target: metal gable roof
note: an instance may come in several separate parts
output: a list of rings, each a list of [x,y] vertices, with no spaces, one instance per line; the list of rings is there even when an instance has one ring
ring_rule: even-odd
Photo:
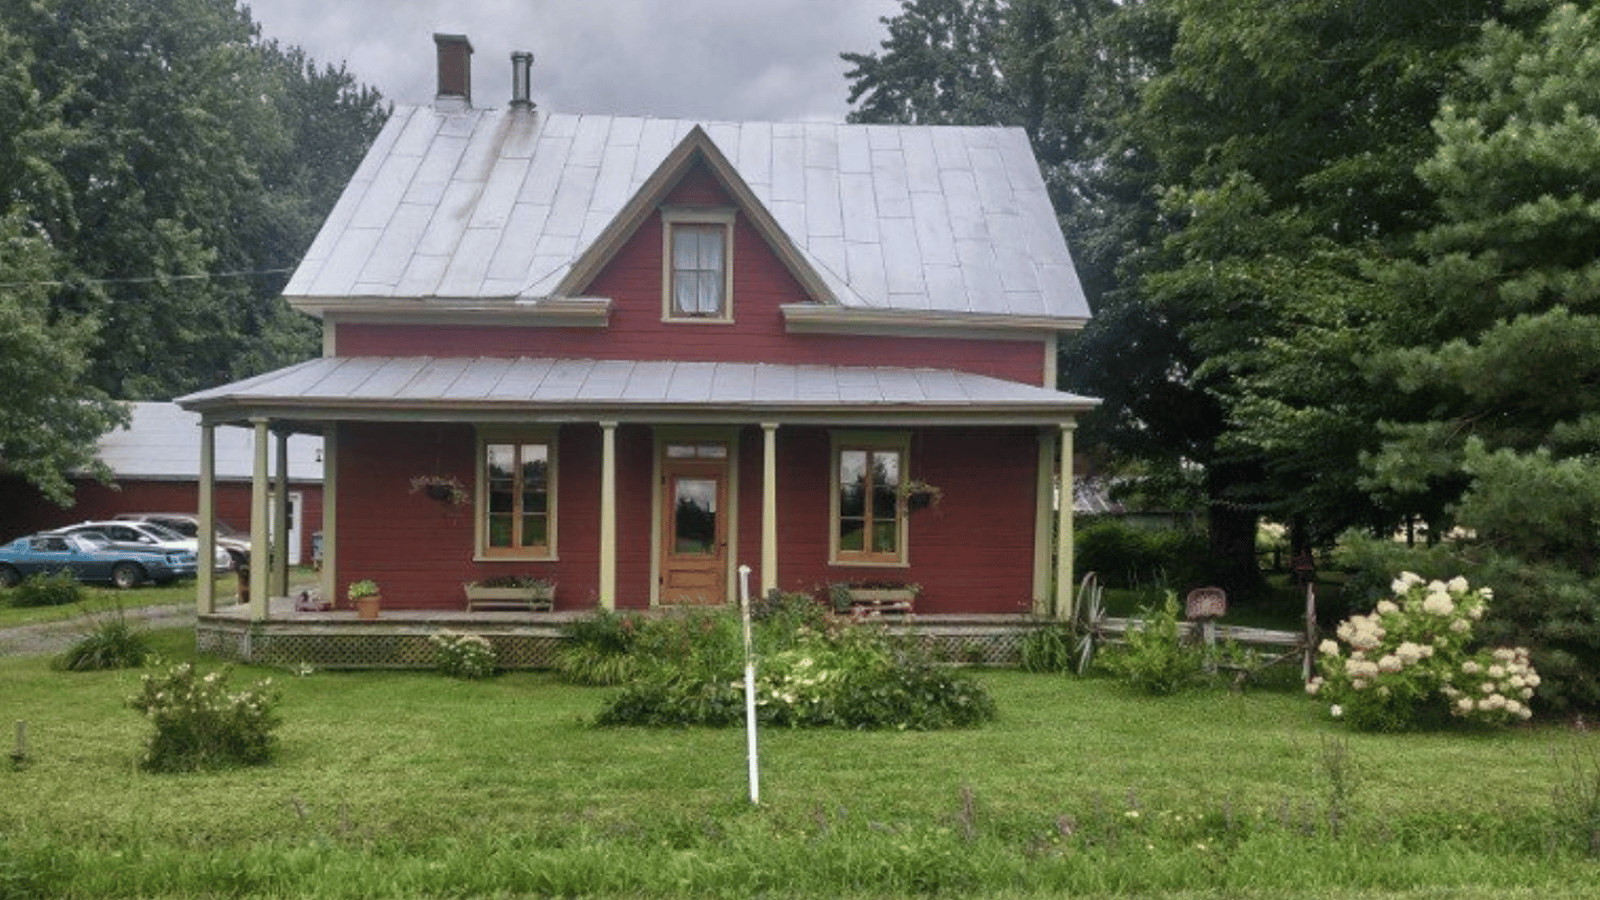
[[[310,308],[325,300],[523,300],[551,297],[680,145],[700,128],[738,179],[837,302],[847,308],[1083,320],[1090,313],[1026,136],[1020,129],[718,122],[549,114],[518,109],[450,111],[423,106],[398,108],[373,145],[284,292]]]
[[[129,424],[102,435],[98,442],[97,456],[119,479],[196,480],[200,470],[200,415],[183,409],[173,403],[131,402]],[[216,433],[214,441],[214,468],[217,478],[223,480],[249,479],[254,471],[254,433],[241,429],[222,429]],[[319,437],[294,435],[288,441],[289,477],[295,481],[322,481],[322,441]]]
[[[236,418],[261,412],[287,418],[398,418],[439,414],[460,421],[510,416],[519,421],[589,419],[662,421],[674,415],[698,419],[722,417],[744,422],[765,415],[781,421],[837,421],[841,415],[869,416],[880,422],[896,417],[945,422],[1051,423],[1092,408],[1098,400],[985,376],[947,370],[735,363],[523,358],[327,357],[179,398],[180,405],[203,414],[212,409]]]

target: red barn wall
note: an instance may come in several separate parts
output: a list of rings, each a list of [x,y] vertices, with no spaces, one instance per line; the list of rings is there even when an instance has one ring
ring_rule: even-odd
[[[662,322],[663,228],[660,216],[651,215],[582,294],[614,298],[610,326],[604,329],[340,323],[336,332],[337,353],[347,356],[474,356],[654,360],[947,368],[1037,385],[1044,375],[1046,346],[1043,341],[808,334],[787,333],[779,306],[808,300],[802,288],[744,215],[738,216],[734,237],[733,306],[735,321],[731,324]],[[690,175],[667,200],[677,206],[732,206],[704,169]]]
[[[31,533],[88,521],[110,519],[121,513],[154,512],[196,513],[198,509],[198,485],[197,481],[124,479],[115,482],[115,488],[91,479],[74,479],[75,503],[64,509],[51,502],[21,478],[0,477],[0,541],[7,541]],[[251,489],[247,482],[220,481],[215,484],[216,516],[241,531],[248,532],[250,521]],[[309,565],[312,559],[312,534],[322,528],[322,484],[291,481],[290,492],[302,494],[301,560]]]

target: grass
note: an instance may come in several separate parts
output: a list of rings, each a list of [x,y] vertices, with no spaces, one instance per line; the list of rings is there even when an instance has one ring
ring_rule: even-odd
[[[127,590],[89,585],[83,585],[84,599],[81,603],[41,607],[12,607],[8,601],[9,590],[0,590],[0,628],[77,619],[89,614],[114,610],[119,607],[129,609],[150,606],[194,606],[196,589],[194,580],[184,580],[163,586],[145,585]],[[231,574],[217,576],[216,594],[220,601],[237,594],[237,575]]]
[[[20,768],[0,768],[0,898],[46,897],[749,896],[1567,897],[1600,896],[1600,866],[1557,830],[1550,803],[1572,753],[1600,754],[1596,738],[1558,725],[1506,731],[1384,736],[1348,734],[1297,691],[1203,692],[1156,700],[1135,698],[1110,681],[996,671],[981,673],[1000,703],[1001,719],[989,728],[941,733],[763,731],[761,808],[746,804],[744,737],[741,731],[596,729],[586,725],[607,689],[570,687],[536,672],[471,683],[427,673],[291,673],[237,667],[236,685],[271,676],[282,691],[281,752],[270,767],[188,776],[145,775],[135,764],[147,726],[121,704],[138,687],[139,671],[74,674],[50,671],[44,658],[0,659],[0,720],[28,720],[32,759]],[[170,660],[192,658],[191,633],[158,632],[156,649]],[[1342,766],[1342,830],[1329,827],[1333,758]]]

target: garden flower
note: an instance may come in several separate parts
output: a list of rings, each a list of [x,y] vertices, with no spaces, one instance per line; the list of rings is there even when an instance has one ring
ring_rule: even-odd
[[[1461,576],[1456,576],[1447,583],[1447,588],[1451,593],[1458,594],[1463,594],[1467,592],[1469,587],[1467,580]]]
[[[1400,607],[1391,600],[1385,599],[1379,601],[1376,605],[1375,610],[1379,615],[1399,612]]]
[[[1319,652],[1324,655],[1335,656],[1339,655],[1339,646],[1337,642],[1330,639],[1326,639],[1321,642],[1319,646]]]
[[[1423,610],[1434,615],[1445,616],[1453,614],[1455,610],[1455,604],[1447,593],[1437,592],[1430,593],[1422,605]]]
[[[1330,715],[1334,718],[1341,718],[1343,714],[1342,706],[1335,704],[1330,707]]]

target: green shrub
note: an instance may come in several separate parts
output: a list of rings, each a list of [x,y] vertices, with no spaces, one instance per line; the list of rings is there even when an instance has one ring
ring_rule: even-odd
[[[1208,556],[1203,535],[1189,530],[1170,528],[1143,528],[1112,519],[1091,523],[1077,531],[1075,539],[1075,566],[1082,572],[1094,571],[1105,586],[1117,588],[1132,588],[1151,583],[1185,584],[1209,581],[1204,566]]]
[[[144,675],[140,693],[128,699],[128,706],[145,714],[155,728],[140,764],[149,771],[178,772],[262,764],[269,761],[274,744],[273,729],[280,722],[275,711],[278,695],[267,679],[237,693],[229,693],[228,669],[200,676],[192,664],[184,663],[173,668],[164,676]]]
[[[1360,730],[1389,732],[1439,724],[1453,717],[1482,724],[1503,724],[1527,720],[1533,713],[1528,704],[1541,681],[1523,647],[1472,651],[1475,624],[1485,616],[1492,593],[1486,588],[1471,591],[1465,578],[1429,581],[1405,571],[1390,585],[1394,598],[1380,601],[1371,615],[1353,616],[1337,628],[1338,641],[1325,640],[1319,648],[1319,675],[1307,685],[1307,692],[1323,696],[1330,704],[1330,713]]]
[[[459,633],[447,630],[443,630],[429,637],[434,647],[436,667],[444,674],[468,680],[484,679],[493,675],[496,667],[496,655],[490,640],[480,635]]]
[[[1108,646],[1099,658],[1102,666],[1143,693],[1159,696],[1174,694],[1198,683],[1202,673],[1203,651],[1185,639],[1179,625],[1179,604],[1175,593],[1169,591],[1162,608],[1146,608],[1140,618],[1140,624],[1129,629],[1122,644]]]
[[[1079,634],[1070,622],[1050,622],[1031,629],[1024,635],[1020,648],[1020,666],[1024,671],[1036,673],[1058,673],[1074,671],[1077,660],[1075,649]]]
[[[127,621],[119,605],[114,612],[92,619],[89,627],[56,662],[58,668],[70,671],[90,671],[141,667],[153,652],[147,632],[133,627]]]
[[[62,571],[53,573],[31,575],[11,591],[10,604],[15,607],[37,607],[66,605],[79,602],[83,599],[83,587],[69,572]]]
[[[620,685],[633,680],[640,672],[640,659],[632,653],[639,629],[640,617],[633,613],[618,613],[602,610],[593,615],[573,620],[562,628],[563,639],[556,652],[555,671],[563,680],[573,684],[600,686]]]
[[[760,652],[755,693],[758,716],[763,723],[796,727],[817,727],[929,729],[970,726],[994,718],[994,703],[982,685],[965,673],[936,664],[926,643],[914,637],[891,635],[884,627],[816,613],[796,603],[787,606],[792,615],[771,615],[756,625],[755,642]],[[606,703],[596,721],[602,725],[732,726],[744,720],[744,660],[741,622],[730,610],[639,620],[631,645],[640,665],[640,675]]]

